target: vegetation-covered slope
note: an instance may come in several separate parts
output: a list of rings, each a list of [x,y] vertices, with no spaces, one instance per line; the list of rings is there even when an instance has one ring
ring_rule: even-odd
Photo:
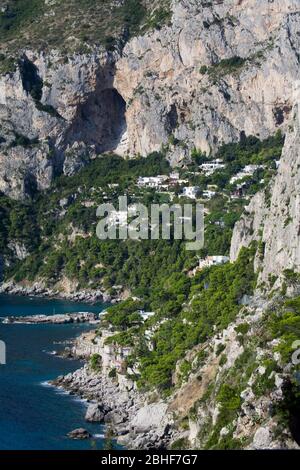
[[[160,2],[155,2],[131,0],[2,0],[0,4],[1,8],[0,17],[0,40],[2,49],[14,50],[24,46],[40,50],[44,50],[52,47],[65,50],[65,52],[75,49],[79,50],[98,44],[108,48],[113,47],[114,43],[121,37],[126,40],[138,33],[150,27],[159,27],[168,17],[168,1]]]
[[[162,278],[173,272],[187,272],[197,264],[196,253],[185,251],[185,243],[178,241],[145,241],[141,244],[130,240],[122,242],[112,240],[100,241],[96,236],[96,209],[99,204],[111,201],[118,208],[118,196],[127,194],[129,203],[141,202],[145,204],[170,202],[170,194],[158,192],[152,189],[141,189],[136,186],[138,176],[146,176],[170,173],[171,169],[163,154],[155,153],[144,159],[127,160],[111,155],[99,157],[73,177],[60,176],[46,193],[37,193],[32,200],[14,202],[4,196],[0,196],[2,220],[0,237],[3,253],[9,262],[5,277],[14,276],[16,281],[44,278],[49,285],[54,285],[64,276],[76,282],[82,288],[97,288],[101,286],[108,290],[115,285],[120,285],[134,293],[149,295],[155,282],[159,286]],[[274,161],[279,158],[283,143],[281,133],[262,142],[255,138],[249,138],[237,144],[220,147],[219,156],[223,158],[227,167],[209,176],[196,174],[199,162],[208,158],[195,150],[193,162],[181,174],[203,190],[213,184],[217,189],[215,197],[205,202],[207,210],[205,246],[198,255],[228,255],[233,227],[240,215],[246,202],[243,198],[248,197],[266,184],[275,172]],[[230,183],[230,178],[248,162],[266,165],[245,180],[245,193],[239,198],[230,198],[237,186]],[[23,246],[29,256],[17,262],[12,247],[15,243]],[[173,202],[184,203],[184,198],[179,198],[180,187],[174,187],[173,192]]]

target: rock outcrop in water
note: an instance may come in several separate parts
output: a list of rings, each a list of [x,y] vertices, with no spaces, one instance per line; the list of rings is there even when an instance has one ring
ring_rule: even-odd
[[[0,322],[7,324],[58,324],[81,323],[96,323],[99,321],[99,317],[97,314],[86,312],[79,312],[77,313],[58,314],[50,315],[42,315],[20,316],[11,316],[3,318],[0,317]]]
[[[96,47],[92,53],[63,56],[57,51],[39,52],[25,49],[19,53],[19,65],[16,71],[0,78],[0,119],[1,125],[0,146],[0,191],[15,198],[23,198],[36,190],[48,188],[54,175],[63,172],[70,176],[100,152],[113,151],[122,155],[145,155],[169,144],[168,157],[175,166],[190,157],[190,151],[193,147],[212,153],[221,143],[239,139],[242,134],[255,135],[264,138],[280,128],[286,129],[293,103],[293,84],[299,77],[300,17],[298,1],[234,0],[207,2],[173,0],[171,22],[160,29],[131,39],[121,51],[107,52]]]
[[[67,436],[71,439],[79,440],[83,440],[88,439],[92,437],[90,433],[86,430],[83,428],[79,428],[69,432]]]

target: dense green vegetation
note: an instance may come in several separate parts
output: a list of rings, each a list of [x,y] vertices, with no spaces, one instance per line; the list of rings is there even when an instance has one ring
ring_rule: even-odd
[[[18,280],[43,277],[54,283],[58,281],[62,274],[77,281],[79,286],[95,288],[102,286],[107,290],[120,285],[141,296],[148,295],[157,279],[166,278],[170,273],[189,269],[196,264],[195,253],[187,253],[183,242],[175,241],[144,241],[143,245],[130,240],[121,243],[111,240],[100,242],[94,235],[97,222],[96,208],[101,202],[110,201],[117,207],[119,195],[127,194],[129,203],[141,202],[145,204],[167,202],[164,195],[150,189],[141,190],[135,186],[137,177],[170,173],[170,168],[163,154],[154,153],[146,159],[126,160],[114,155],[99,157],[73,177],[69,178],[62,176],[55,179],[52,189],[47,192],[35,195],[32,201],[27,201],[23,203],[13,202],[0,195],[2,222],[0,229],[0,241],[4,253],[13,256],[8,247],[9,240],[23,244],[31,254],[25,261],[13,265],[6,273],[7,278],[12,275]],[[197,168],[197,163],[207,160],[206,156],[193,151],[194,163],[189,166],[188,173],[182,172],[183,177],[188,177],[192,184],[197,184],[204,189],[210,184],[214,184],[223,191],[204,204],[209,211],[205,221],[206,225],[205,245],[199,256],[228,254],[233,226],[242,213],[245,202],[243,198],[231,200],[230,195],[234,189],[229,183],[230,177],[247,163],[263,163],[266,167],[263,171],[263,175],[254,175],[249,184],[249,193],[261,187],[260,183],[256,185],[255,181],[264,175],[264,185],[274,173],[272,167],[274,160],[279,158],[284,138],[279,134],[261,142],[256,137],[242,138],[240,143],[226,145],[220,148],[218,155],[226,164],[226,168],[210,176],[194,175],[192,170]],[[29,80],[35,72],[30,70],[25,73],[24,79],[32,92],[39,93],[35,80]],[[175,202],[186,202],[176,197],[178,191],[175,187]],[[73,231],[79,231],[78,237],[72,236]],[[21,140],[23,136],[16,136],[16,142]],[[25,145],[35,145],[31,141]]]
[[[247,60],[238,56],[234,56],[232,57],[227,59],[223,59],[208,69],[209,74],[213,77],[214,77],[231,74],[237,71],[242,68],[245,64]]]
[[[23,244],[33,250],[38,248],[39,239],[38,230],[36,230],[37,223],[36,216],[36,212],[31,204],[30,205],[17,203],[0,194],[0,218],[1,222],[0,227],[0,250],[1,254],[9,254],[8,242],[12,239]]]
[[[172,380],[175,365],[179,359],[183,359],[186,351],[199,344],[204,344],[217,330],[221,330],[234,320],[240,308],[243,295],[252,293],[256,280],[253,268],[253,260],[257,246],[242,250],[236,263],[219,266],[201,271],[194,278],[186,275],[197,263],[197,255],[228,253],[233,226],[240,215],[245,202],[242,198],[231,200],[228,179],[247,163],[263,163],[273,175],[271,166],[281,152],[283,137],[279,134],[262,142],[253,137],[242,138],[240,143],[226,145],[220,148],[218,156],[225,161],[225,182],[217,187],[224,190],[206,203],[210,213],[206,216],[206,245],[200,253],[186,252],[184,240],[148,240],[141,243],[130,240],[122,241],[114,240],[100,241],[95,235],[97,220],[95,207],[107,200],[117,206],[118,196],[126,194],[130,203],[142,202],[147,205],[153,202],[161,202],[161,194],[153,190],[141,189],[136,186],[137,177],[161,174],[168,174],[171,170],[163,153],[154,153],[146,159],[126,160],[114,155],[107,155],[96,159],[70,179],[63,176],[56,178],[51,189],[45,193],[35,195],[33,200],[20,203],[11,201],[1,195],[0,205],[2,218],[0,241],[3,251],[13,260],[13,254],[9,248],[8,241],[13,240],[25,245],[31,254],[23,261],[13,263],[6,273],[6,277],[14,276],[15,280],[43,278],[51,285],[55,285],[64,276],[76,282],[81,288],[102,288],[113,294],[126,289],[135,297],[110,308],[105,320],[114,330],[114,336],[107,341],[133,347],[132,356],[127,359],[129,363],[140,363],[140,374],[136,378],[140,387],[148,389],[155,387],[167,394],[173,385]],[[217,182],[214,175],[208,177],[191,175],[193,182],[200,178],[202,186]],[[190,172],[207,157],[194,151],[194,164],[181,173]],[[138,312],[141,308],[156,314],[143,323]],[[183,361],[180,372],[183,380],[187,377],[192,365]],[[257,393],[271,384],[256,383]],[[245,324],[240,326],[239,334],[244,335],[249,327]],[[174,202],[185,201],[178,198],[178,189],[174,188]],[[234,410],[224,404],[224,411],[232,416]],[[219,397],[225,404],[225,397],[230,396],[229,390]],[[97,367],[97,362],[95,358],[92,366]]]
[[[212,82],[212,83],[216,84],[220,83],[222,78],[228,75],[238,74],[246,67],[252,64],[259,66],[264,58],[265,52],[273,47],[273,43],[271,39],[264,45],[263,48],[252,54],[247,57],[241,57],[236,55],[229,58],[223,59],[215,63],[208,67],[204,65],[199,70],[202,75],[207,74]],[[230,100],[230,96],[225,90],[224,94],[225,100]],[[209,27],[208,23],[204,21],[204,26]]]
[[[241,135],[240,141],[235,143],[225,144],[219,148],[216,157],[223,160],[227,168],[216,171],[211,176],[195,175],[193,179],[193,183],[197,184],[202,188],[207,188],[207,185],[215,185],[229,193],[235,189],[236,185],[230,185],[230,179],[247,165],[263,165],[265,169],[258,169],[253,176],[246,179],[248,189],[245,194],[254,194],[262,188],[261,180],[264,179],[264,185],[266,185],[274,175],[276,167],[275,162],[280,159],[284,142],[284,137],[279,130],[275,135],[261,141],[256,136],[247,136]],[[208,162],[210,158],[195,149],[192,153],[194,164],[190,165],[190,171],[196,171],[199,164]]]
[[[212,268],[201,272],[188,284],[182,281],[176,284],[172,281],[173,291],[166,296],[165,289],[161,292],[153,290],[153,300],[151,304],[158,312],[158,318],[165,319],[153,338],[155,349],[151,351],[139,344],[137,349],[141,364],[141,376],[139,382],[140,387],[156,387],[162,390],[168,389],[172,384],[172,376],[176,362],[189,350],[194,346],[200,343],[204,343],[213,333],[215,328],[222,330],[234,319],[240,309],[240,302],[244,294],[251,294],[255,285],[255,277],[253,269],[253,258],[255,251],[255,246],[250,250],[242,250],[240,257],[236,263]]]
[[[260,344],[262,345],[274,340],[279,343],[274,346],[274,351],[280,353],[281,361],[281,367],[287,367],[291,372],[286,378],[284,383],[283,390],[284,394],[283,399],[276,404],[273,414],[277,416],[278,424],[278,434],[284,428],[289,427],[292,433],[297,440],[299,436],[298,431],[300,407],[299,408],[300,386],[299,378],[300,370],[300,365],[293,358],[293,353],[299,360],[299,345],[298,345],[300,330],[300,296],[286,300],[282,299],[274,304],[267,313],[261,327],[261,332]],[[264,395],[274,387],[274,378],[270,372],[276,372],[278,368],[278,364],[272,358],[263,362],[266,369],[265,373],[254,385],[255,393],[260,396]]]
[[[100,358],[99,354],[93,354],[90,359],[90,366],[93,371],[97,372],[97,371],[101,370],[101,356]]]
[[[288,300],[277,297],[259,322],[255,322],[255,334],[251,333],[248,323],[241,323],[235,330],[243,336],[243,343],[244,349],[232,367],[222,372],[222,379],[208,387],[206,394],[194,406],[188,415],[193,419],[199,405],[204,409],[217,403],[220,411],[214,424],[209,414],[199,433],[198,437],[202,448],[209,449],[237,449],[246,447],[252,441],[244,438],[238,439],[233,435],[236,428],[235,420],[243,414],[242,405],[245,401],[240,394],[249,387],[249,379],[251,378],[251,389],[258,404],[261,399],[266,400],[269,395],[276,388],[275,379],[277,373],[281,374],[283,370],[292,372],[284,375],[283,399],[278,401],[274,400],[270,409],[270,414],[276,422],[276,432],[279,437],[288,427],[297,439],[298,434],[299,398],[300,394],[299,379],[299,365],[292,364],[293,342],[299,337],[300,297]],[[254,418],[256,422],[260,424],[260,416],[253,407]],[[264,352],[262,356],[257,355],[257,349]],[[280,352],[280,361],[276,356],[276,352]],[[226,428],[226,434],[220,432]]]
[[[141,318],[138,312],[138,310],[144,305],[140,302],[129,299],[120,304],[109,308],[108,312],[105,318],[105,322],[110,325],[117,329],[122,331],[135,324],[139,324],[141,322]],[[111,338],[109,338],[109,339],[111,343]],[[124,341],[126,338],[124,336]]]
[[[0,28],[1,40],[4,40],[8,38],[16,38],[20,29],[26,26],[30,26],[35,20],[35,18],[39,17],[43,13],[44,1],[38,0],[15,0],[6,2],[6,6],[3,6],[3,9],[0,15]]]
[[[3,75],[15,72],[15,71],[17,67],[17,62],[14,58],[10,56],[6,56],[5,54],[0,53],[0,74]]]
[[[7,277],[14,275],[16,280],[33,279],[38,276],[44,277],[54,284],[63,273],[70,278],[78,281],[80,286],[95,288],[103,285],[107,290],[117,284],[129,288],[134,292],[140,293],[147,292],[159,273],[170,273],[174,270],[183,270],[186,262],[191,256],[186,255],[184,243],[172,241],[145,241],[142,245],[130,240],[122,243],[112,240],[101,242],[95,235],[97,221],[96,206],[108,199],[118,207],[118,194],[128,194],[129,203],[133,198],[133,185],[140,174],[147,176],[169,172],[170,168],[162,154],[152,154],[148,159],[126,160],[112,155],[97,159],[75,176],[71,178],[61,177],[56,180],[51,190],[43,194],[36,194],[33,200],[22,203],[14,202],[0,195],[2,220],[0,238],[4,251],[9,254],[8,239],[24,244],[31,254],[24,262],[18,263],[6,272]],[[153,199],[153,192],[139,194],[137,200],[149,204]],[[86,207],[83,203],[93,200],[94,206]],[[71,238],[74,230],[81,231],[77,237]],[[111,184],[120,186],[111,188]]]
[[[242,401],[240,394],[247,386],[249,379],[257,366],[255,350],[258,340],[255,338],[247,338],[247,345],[244,351],[235,362],[234,367],[230,368],[228,372],[224,377],[222,383],[215,389],[209,391],[207,398],[210,399],[214,397],[220,408],[220,410],[215,425],[210,421],[201,433],[200,438],[205,449],[238,449],[244,447],[247,443],[233,437],[234,422],[241,410]],[[225,427],[228,429],[228,434],[224,436],[220,437],[220,430]]]
[[[285,362],[289,361],[294,351],[293,347],[293,343],[299,340],[300,336],[300,297],[296,297],[298,298],[287,300],[280,309],[276,309],[271,315],[269,325],[269,329],[273,338],[280,338],[280,343],[277,348]]]
[[[240,217],[246,203],[245,198],[253,195],[260,190],[266,187],[276,172],[276,161],[280,159],[284,141],[284,137],[279,130],[276,135],[261,141],[255,136],[246,137],[242,135],[240,141],[236,143],[226,144],[220,147],[217,154],[217,158],[222,159],[226,167],[216,171],[210,176],[197,173],[198,166],[210,160],[207,155],[194,149],[192,153],[192,162],[189,166],[188,171],[184,176],[188,177],[192,184],[199,186],[202,193],[211,186],[217,188],[217,195],[209,201],[205,201],[205,207],[211,212],[206,218],[206,229],[205,246],[202,254],[228,254],[229,252],[232,230],[235,223]],[[250,164],[264,166],[255,171],[253,176],[247,176],[241,181],[230,184],[231,177]],[[229,197],[236,192],[240,182],[244,183],[241,196],[233,200]]]
[[[134,311],[137,307],[141,308],[141,304],[135,306],[132,301],[112,307],[109,311],[107,318],[113,325],[122,329],[127,328],[126,334],[115,335],[109,341],[135,348],[129,362],[135,363],[140,362],[141,375],[138,379],[138,385],[143,388],[157,388],[163,392],[168,392],[172,384],[172,376],[177,361],[184,356],[186,351],[192,349],[195,345],[205,342],[216,330],[222,330],[234,319],[240,309],[240,302],[244,294],[251,294],[255,285],[255,277],[253,269],[253,258],[255,251],[254,245],[251,250],[242,250],[241,254],[237,263],[217,267],[203,271],[190,281],[183,273],[175,273],[159,277],[153,285],[149,297],[144,299],[143,307],[154,309],[157,312],[155,316],[139,327],[136,326],[138,317],[133,317]],[[149,349],[144,334],[145,329],[163,321],[150,340],[155,346],[153,350]],[[189,364],[187,372],[191,370]],[[129,314],[126,319],[125,312]]]
[[[284,142],[284,138],[280,130],[275,135],[264,140],[260,140],[254,136],[246,136],[242,133],[240,142],[236,143],[226,144],[218,149],[218,157],[224,159],[224,161],[232,162],[233,161],[240,165],[255,164],[262,164],[280,158]]]
[[[226,168],[217,176],[196,175],[197,166],[209,158],[195,150],[193,163],[180,174],[205,188],[214,182],[218,188],[217,195],[205,203],[209,212],[206,216],[206,240],[204,248],[198,253],[186,251],[184,240],[148,240],[143,242],[110,240],[100,241],[95,235],[97,221],[96,208],[102,202],[112,202],[117,207],[118,196],[127,194],[129,202],[160,203],[167,197],[152,189],[138,188],[136,184],[138,176],[153,176],[159,174],[168,174],[171,170],[163,153],[154,153],[146,159],[126,160],[114,155],[100,156],[72,177],[57,176],[50,191],[35,194],[32,200],[17,203],[0,194],[0,251],[11,264],[5,273],[6,278],[14,277],[16,281],[44,278],[50,286],[66,277],[77,283],[78,287],[96,289],[102,288],[112,294],[126,290],[133,296],[109,308],[98,331],[101,336],[101,327],[109,327],[113,333],[105,342],[131,348],[121,373],[128,373],[142,391],[157,389],[162,395],[168,395],[187,380],[191,373],[197,372],[209,353],[209,339],[236,319],[246,295],[251,295],[256,284],[256,277],[253,266],[254,257],[262,248],[259,243],[242,250],[237,261],[203,270],[190,278],[190,270],[197,265],[197,256],[203,257],[209,254],[228,254],[232,230],[247,200],[242,197],[233,200],[230,196],[234,188],[229,182],[231,176],[249,163],[264,165],[263,172],[250,178],[247,195],[262,187],[261,178],[267,182],[275,174],[274,161],[279,159],[284,138],[279,134],[262,142],[254,137],[242,137],[240,142],[219,148],[218,156],[225,162]],[[237,449],[245,447],[246,441],[235,438],[233,423],[242,411],[243,400],[241,396],[253,374],[255,378],[251,387],[256,399],[269,394],[275,387],[275,373],[280,370],[272,354],[278,351],[285,365],[291,362],[294,341],[298,340],[300,332],[300,300],[296,299],[275,303],[268,314],[264,316],[253,335],[245,313],[245,320],[236,327],[237,339],[244,349],[234,365],[222,372],[222,380],[216,387],[213,382],[194,408],[218,403],[219,413],[215,424],[210,420],[203,424],[199,441],[206,449]],[[274,409],[280,430],[289,424],[293,415],[299,413],[299,385],[297,375],[299,367],[295,367],[295,374],[286,382],[284,399]],[[30,254],[25,260],[17,262],[11,242],[24,245]],[[299,276],[291,270],[285,270],[286,287],[299,284]],[[271,343],[275,338],[277,342],[258,363],[256,349]],[[221,344],[215,351],[221,367],[227,362],[225,345]],[[89,366],[95,371],[101,371],[101,357],[92,355]],[[187,360],[186,352],[200,345],[202,350],[195,349],[194,361]],[[180,188],[174,187],[173,202],[187,202],[179,198]],[[156,312],[144,322],[139,310]],[[178,449],[187,444],[180,440],[172,445]],[[118,374],[115,368],[108,373],[113,380]],[[219,434],[225,426],[228,431],[226,435]],[[173,374],[178,364],[176,382]],[[266,370],[258,373],[258,366]],[[192,420],[193,409],[188,414]]]

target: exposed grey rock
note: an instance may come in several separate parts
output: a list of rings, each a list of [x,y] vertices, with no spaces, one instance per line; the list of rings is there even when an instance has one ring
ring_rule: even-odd
[[[137,433],[146,433],[151,430],[164,429],[168,423],[167,424],[166,417],[166,413],[168,406],[166,403],[161,402],[159,403],[151,404],[147,405],[140,409],[138,411],[131,423]]]
[[[103,407],[99,404],[95,403],[91,403],[88,407],[85,417],[85,420],[89,422],[102,422],[105,416],[105,411]]]
[[[83,368],[67,375],[58,377],[52,384],[60,388],[64,388],[71,393],[92,401],[88,408],[86,416],[90,420],[101,417],[118,438],[119,442],[130,448],[141,448],[165,447],[178,433],[172,426],[173,420],[167,409],[169,405],[163,401],[156,403],[149,404],[147,394],[141,394],[132,385],[132,381],[124,375],[117,374],[117,380],[109,377],[109,368],[102,367],[101,372],[94,372],[87,363]],[[81,357],[84,350],[88,355],[87,335],[83,334],[74,344],[72,351],[73,357]],[[102,358],[107,354],[103,343],[96,345]],[[128,384],[127,393],[124,392],[126,380]],[[114,358],[117,364],[119,355]],[[113,359],[113,354],[111,354],[110,363]],[[103,337],[107,337],[103,329]],[[90,341],[94,336],[90,333]]]
[[[297,53],[298,41],[299,11],[297,1],[254,1],[198,2],[190,0],[172,2],[173,12],[172,25],[133,39],[126,45],[123,56],[116,64],[116,87],[129,105],[126,112],[129,152],[144,154],[159,149],[162,143],[168,143],[168,136],[172,134],[185,145],[170,149],[169,156],[172,163],[178,164],[188,151],[193,146],[209,153],[223,142],[228,142],[239,138],[241,132],[264,137],[274,132],[280,126],[286,126],[293,101],[293,82],[299,75],[299,65]],[[220,67],[212,80],[212,74],[199,73],[202,66],[209,67],[234,56],[246,59],[244,65],[227,74]]]
[[[118,303],[121,299],[119,295],[113,296],[102,290],[92,290],[86,289],[81,291],[77,289],[77,285],[71,287],[71,289],[59,289],[46,287],[44,281],[36,281],[30,284],[22,285],[10,280],[0,285],[0,293],[4,293],[14,295],[30,296],[35,295],[52,298],[61,298],[77,302],[82,302],[93,303],[100,301],[106,303],[114,301]]]
[[[260,427],[255,433],[253,441],[253,445],[254,449],[266,449],[270,448],[271,439],[270,432],[269,428],[264,427]]]
[[[221,143],[239,139],[242,133],[267,137],[280,128],[287,129],[294,100],[293,84],[299,77],[299,31],[300,17],[298,0],[251,0],[201,3],[193,0],[173,0],[172,5],[172,21],[160,29],[132,39],[126,45],[122,53],[108,53],[95,47],[89,54],[74,54],[66,59],[54,50],[46,53],[27,50],[20,51],[21,60],[33,68],[41,86],[41,100],[33,98],[21,68],[0,78],[0,118],[2,138],[0,148],[0,191],[15,198],[24,198],[35,190],[48,188],[55,174],[63,172],[71,176],[100,152],[113,151],[121,155],[145,155],[161,148],[162,144],[168,145],[168,158],[173,165],[182,165],[183,161],[190,158],[190,151],[194,147],[207,152],[214,152]],[[231,59],[233,64],[229,70],[224,67],[223,59]],[[170,134],[177,139],[178,145],[169,145]],[[30,141],[18,143],[17,135],[26,137]],[[208,67],[208,73],[203,73],[203,66]],[[235,64],[236,57],[242,58]]]
[[[101,339],[92,332],[81,335],[74,343],[72,350],[73,357],[84,357],[89,361],[89,356],[97,351],[106,365],[98,372],[93,371],[87,362],[83,368],[55,380],[53,384],[81,397],[92,401],[91,412],[101,404],[100,409],[105,413],[104,422],[113,432],[119,443],[130,449],[168,448],[178,439],[185,439],[192,448],[202,448],[204,444],[202,430],[206,430],[205,440],[213,432],[220,416],[221,406],[215,393],[226,380],[238,361],[242,357],[244,349],[237,347],[237,336],[236,327],[247,322],[250,327],[244,338],[244,344],[248,343],[247,339],[261,333],[264,317],[276,303],[276,299],[265,301],[255,295],[251,306],[243,307],[237,317],[226,329],[212,337],[207,345],[207,355],[205,359],[190,376],[187,381],[177,387],[167,400],[152,393],[141,393],[127,376],[126,371],[119,372],[122,368],[121,359],[125,357],[126,348],[119,345],[116,349],[107,349],[105,339],[113,333],[102,329]],[[275,340],[255,349],[253,359],[256,365],[249,378],[248,384],[240,394],[241,408],[237,411],[236,418],[225,427],[219,435],[220,440],[225,439],[228,432],[233,432],[233,438],[249,444],[248,449],[275,449],[298,448],[288,428],[282,429],[279,440],[276,430],[278,425],[271,410],[282,400],[284,383],[287,371],[273,372],[268,377],[274,377],[274,388],[261,395],[254,392],[253,385],[266,373],[265,360],[272,358],[277,345]],[[229,356],[230,369],[226,362],[221,368],[219,364],[220,356],[216,357],[216,350],[221,343],[226,346],[223,353]],[[187,352],[186,358],[190,361],[199,354],[199,345]],[[189,415],[189,429],[184,429],[178,424]],[[119,368],[115,378],[108,376],[112,367]],[[214,383],[214,388],[209,397],[208,393],[210,383]],[[279,361],[276,366],[281,367]],[[197,380],[200,374],[201,381]]]
[[[242,246],[249,246],[253,240],[261,241],[264,247],[263,253],[256,256],[256,270],[259,271],[258,286],[262,283],[268,284],[271,276],[275,279],[274,289],[281,285],[284,279],[284,271],[288,269],[300,273],[300,230],[300,214],[299,205],[300,183],[300,123],[299,114],[300,100],[295,106],[290,129],[287,134],[284,148],[277,175],[267,190],[268,199],[263,193],[258,193],[252,200],[244,215],[235,227],[231,247],[231,260],[235,261]]]
[[[8,243],[8,248],[13,252],[18,260],[24,260],[29,254],[27,249],[25,245],[15,241],[10,241],[9,245]]]

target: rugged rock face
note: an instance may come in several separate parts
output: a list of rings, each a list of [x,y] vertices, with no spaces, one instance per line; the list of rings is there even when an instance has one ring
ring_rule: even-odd
[[[104,418],[105,414],[105,410],[100,406],[96,403],[91,403],[88,407],[85,418],[87,422],[102,422]]]
[[[288,428],[279,422],[273,411],[283,398],[285,380],[291,375],[292,365],[283,366],[281,355],[276,350],[277,340],[258,345],[257,339],[261,337],[262,332],[265,327],[265,319],[273,305],[260,297],[252,298],[251,307],[246,307],[241,310],[236,320],[210,341],[206,350],[207,356],[199,368],[180,389],[169,409],[174,409],[180,404],[179,412],[183,417],[189,411],[189,430],[188,439],[193,447],[207,448],[284,449],[300,448]],[[228,413],[236,407],[235,400],[241,403],[241,409],[228,418]],[[198,380],[199,386],[191,389],[191,385]],[[278,365],[276,370],[267,365],[273,363]],[[196,349],[193,354],[195,363],[197,356]],[[193,400],[196,406],[190,407]],[[237,390],[233,389],[238,382]],[[231,383],[232,388],[227,384]]]
[[[101,152],[114,151],[122,155],[146,155],[169,142],[168,157],[175,166],[190,156],[190,149],[194,147],[207,152],[214,151],[221,143],[239,139],[241,132],[266,137],[280,127],[286,128],[293,101],[293,84],[299,76],[299,6],[297,0],[273,1],[232,0],[208,2],[173,0],[172,5],[172,16],[170,24],[129,41],[122,52],[104,52],[96,47],[93,53],[71,55],[66,58],[56,51],[40,53],[26,50],[22,51],[17,71],[0,78],[0,119],[1,125],[0,146],[0,191],[16,198],[23,198],[34,190],[48,188],[55,173],[72,174]]]
[[[60,298],[70,300],[70,301],[94,303],[100,301],[105,303],[109,302],[113,304],[126,298],[118,295],[114,296],[103,290],[92,290],[88,289],[78,290],[77,283],[69,289],[65,282],[63,287],[60,285],[53,289],[46,286],[44,280],[32,282],[25,282],[20,284],[10,281],[2,283],[0,287],[0,293],[3,293],[13,295],[30,296],[35,295],[41,297]]]
[[[119,140],[126,129],[124,114],[125,110],[125,103],[113,86],[113,66],[107,55],[96,54],[87,56],[78,56],[70,57],[64,62],[61,56],[55,53],[48,56],[41,54],[37,55],[27,50],[20,60],[19,69],[14,74],[3,77],[0,82],[0,113],[2,125],[1,168],[0,190],[13,197],[23,197],[35,189],[44,189],[50,186],[53,175],[63,170],[69,176],[79,169],[98,153],[108,150],[117,149]]]
[[[272,449],[299,449],[294,436],[285,424],[279,422],[275,412],[276,407],[284,398],[285,381],[293,374],[293,364],[285,364],[277,348],[279,341],[275,339],[266,341],[262,338],[266,328],[265,323],[269,317],[271,308],[278,304],[278,299],[267,301],[259,297],[253,297],[250,306],[242,308],[235,321],[221,332],[215,335],[206,343],[198,345],[187,353],[184,360],[191,363],[191,375],[183,380],[176,380],[176,386],[168,398],[162,398],[156,390],[139,392],[133,378],[132,370],[126,366],[127,348],[117,345],[108,350],[105,341],[112,333],[101,328],[102,335],[100,338],[92,332],[78,337],[72,349],[72,356],[83,358],[89,360],[84,367],[54,381],[54,385],[61,387],[90,401],[86,416],[87,421],[104,422],[114,433],[119,443],[129,448],[145,449],[150,448],[183,448],[218,449],[223,448]],[[92,367],[94,353],[101,357],[98,370]],[[178,362],[175,374],[181,369]]]
[[[259,273],[259,284],[266,283],[272,283],[276,289],[285,280],[284,271],[291,270],[300,273],[300,213],[299,209],[300,179],[300,129],[299,112],[300,100],[294,110],[294,114],[286,140],[277,176],[265,193],[259,193],[253,198],[244,215],[236,225],[233,236],[231,248],[231,260],[235,260],[242,246],[248,246],[254,239],[260,243],[256,261],[256,268]]]
[[[153,150],[159,149],[172,133],[185,145],[170,149],[170,158],[173,163],[179,163],[188,152],[184,147],[194,147],[209,152],[221,143],[239,138],[241,132],[265,137],[283,123],[289,114],[292,98],[292,85],[299,72],[299,58],[297,54],[299,19],[297,2],[239,1],[198,2],[192,1],[175,1],[173,5],[172,25],[152,34],[133,39],[124,49],[123,57],[116,64],[116,85],[129,105],[126,113],[127,117],[130,152],[144,155]],[[209,67],[206,74],[203,66]]]
[[[100,338],[93,333],[79,337],[72,348],[72,356],[89,359],[98,354],[101,358],[101,367],[98,371],[93,369],[88,362],[82,369],[56,379],[52,384],[63,388],[90,401],[86,415],[87,421],[104,422],[113,431],[117,438],[119,443],[129,448],[144,449],[166,447],[178,433],[172,426],[173,422],[172,416],[168,411],[168,404],[157,397],[155,401],[151,403],[149,394],[142,394],[137,391],[135,383],[126,375],[125,363],[127,348],[117,347],[116,351],[110,350],[104,344],[103,340],[112,334],[104,330]],[[116,371],[113,378],[111,373],[112,369]],[[133,373],[129,368],[128,373]]]

